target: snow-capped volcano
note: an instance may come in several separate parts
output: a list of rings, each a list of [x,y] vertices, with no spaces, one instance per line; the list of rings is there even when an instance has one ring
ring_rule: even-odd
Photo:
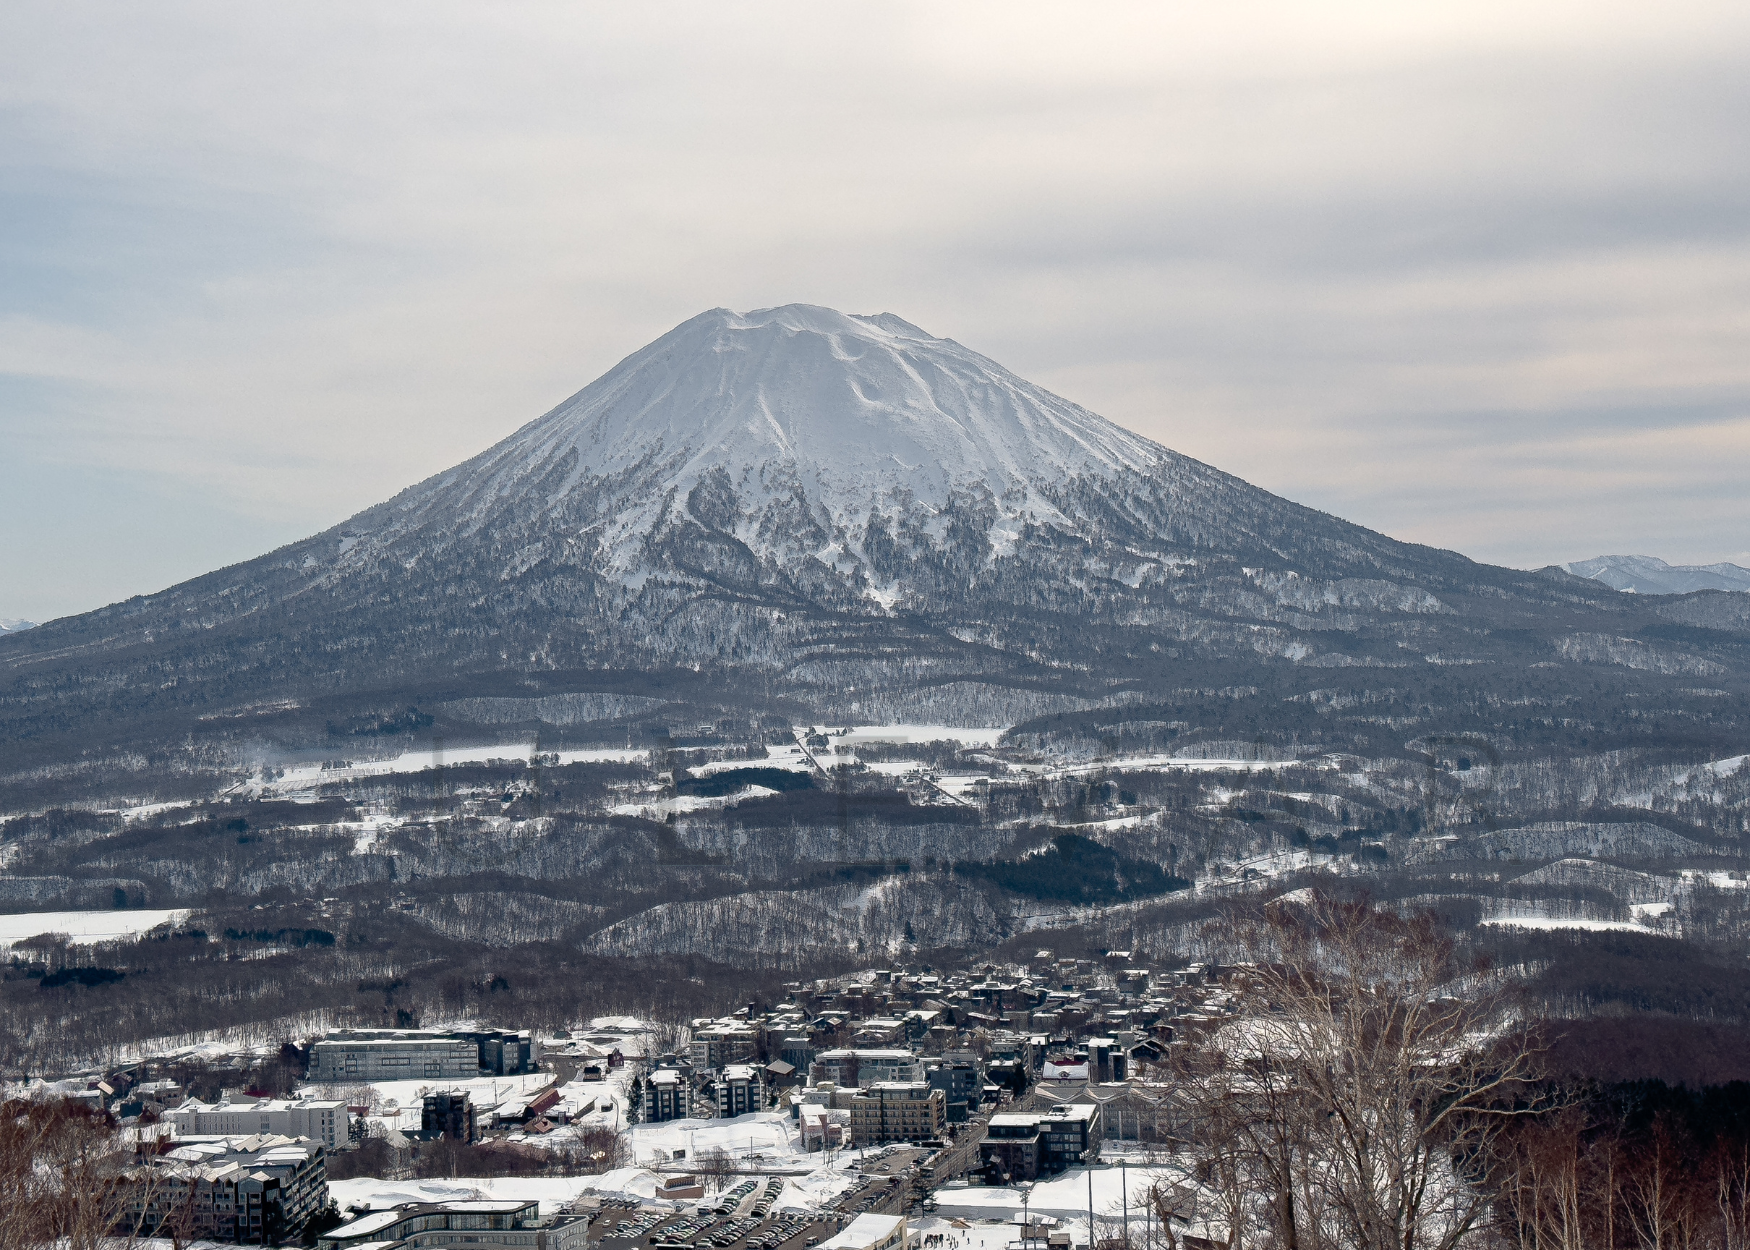
[[[893,315],[853,316],[805,304],[739,314],[720,308],[693,318],[633,355],[546,416],[532,423],[476,463],[481,470],[506,470],[576,454],[578,471],[607,477],[657,461],[683,489],[712,468],[726,468],[739,483],[795,473],[817,482],[835,503],[906,489],[919,499],[941,501],[951,486],[982,485],[998,496],[1082,472],[1127,468],[1145,471],[1158,462],[1162,448],[1027,381],[950,339],[937,338]]]
[[[878,515],[891,519],[908,510],[937,511],[960,491],[993,503],[993,543],[1012,541],[1014,520],[1068,524],[1047,490],[1079,475],[1155,471],[1170,454],[1165,449],[1045,390],[950,339],[937,338],[892,314],[859,317],[806,304],[742,313],[717,308],[691,319],[629,357],[549,413],[460,468],[420,488],[403,520],[413,524],[432,504],[478,518],[513,496],[539,512],[563,511],[579,490],[606,487],[618,503],[598,536],[615,567],[634,568],[642,545],[673,505],[708,479],[734,494],[737,516],[728,528],[752,548],[775,555],[797,536],[791,527],[768,525],[768,504],[804,508],[841,540]]]
[[[24,727],[49,714],[36,691],[64,666],[97,693],[137,684],[145,700],[199,709],[308,696],[344,700],[434,682],[448,698],[526,688],[540,674],[568,674],[551,691],[600,690],[606,672],[642,695],[677,670],[855,714],[874,693],[988,686],[1032,682],[1104,690],[1116,683],[1197,680],[1225,689],[1262,659],[1330,668],[1468,662],[1510,646],[1489,633],[1516,602],[1535,615],[1556,592],[1549,581],[1397,541],[1285,500],[1132,433],[890,313],[863,317],[794,304],[747,314],[715,309],[686,321],[498,444],[327,531],[236,567],[7,640],[20,694],[0,710]],[[1032,714],[1024,700],[993,716]]]

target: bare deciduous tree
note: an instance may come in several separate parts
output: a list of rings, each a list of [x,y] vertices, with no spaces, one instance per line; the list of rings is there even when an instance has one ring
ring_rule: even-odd
[[[131,1190],[125,1174],[132,1153],[106,1113],[60,1099],[39,1101],[11,1101],[0,1105],[0,1209],[0,1244],[12,1250],[58,1247],[68,1250],[121,1250],[138,1240],[126,1230],[124,1217]]]
[[[1537,1075],[1538,1050],[1455,964],[1453,949],[1431,918],[1405,919],[1391,912],[1311,894],[1269,907],[1244,935],[1262,959],[1237,982],[1239,1017],[1178,1073],[1189,1105],[1194,1149],[1203,1180],[1230,1200],[1221,1215],[1236,1249],[1250,1226],[1262,1226],[1281,1250],[1452,1250],[1470,1236],[1487,1210],[1497,1152],[1492,1148],[1505,1123],[1525,1111],[1520,1099]]]

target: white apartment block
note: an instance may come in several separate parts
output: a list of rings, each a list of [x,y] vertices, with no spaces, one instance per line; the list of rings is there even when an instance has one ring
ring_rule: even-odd
[[[310,1081],[329,1083],[406,1079],[421,1080],[446,1080],[478,1077],[480,1070],[479,1044],[475,1039],[448,1034],[411,1031],[336,1032],[313,1045],[309,1075]]]
[[[842,1088],[864,1088],[877,1083],[923,1081],[925,1076],[921,1059],[909,1050],[887,1049],[826,1050],[815,1056],[809,1072],[814,1084],[829,1082]]]
[[[345,1101],[312,1099],[288,1100],[247,1099],[208,1104],[190,1100],[164,1114],[164,1119],[174,1127],[178,1138],[205,1136],[244,1137],[261,1134],[310,1139],[330,1151],[338,1150],[348,1139],[348,1113]]]

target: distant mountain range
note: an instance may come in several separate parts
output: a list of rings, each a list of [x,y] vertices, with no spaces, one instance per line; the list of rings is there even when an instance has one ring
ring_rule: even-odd
[[[36,623],[20,619],[10,618],[0,618],[0,634],[15,633],[34,628]]]
[[[1671,565],[1656,557],[1633,555],[1610,555],[1567,564],[1565,568],[1571,574],[1599,581],[1619,591],[1643,594],[1683,594],[1706,590],[1750,591],[1750,570],[1731,563],[1719,563],[1707,565]]]

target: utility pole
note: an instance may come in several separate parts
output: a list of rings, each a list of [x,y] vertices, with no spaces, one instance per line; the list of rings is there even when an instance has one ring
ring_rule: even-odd
[[[1123,1237],[1126,1250],[1129,1250],[1128,1213],[1127,1160],[1121,1160],[1121,1181],[1123,1208]]]
[[[1088,1209],[1090,1225],[1089,1232],[1089,1250],[1096,1250],[1095,1243],[1094,1209],[1092,1179],[1092,1165],[1090,1164],[1087,1171],[1088,1193]]]

